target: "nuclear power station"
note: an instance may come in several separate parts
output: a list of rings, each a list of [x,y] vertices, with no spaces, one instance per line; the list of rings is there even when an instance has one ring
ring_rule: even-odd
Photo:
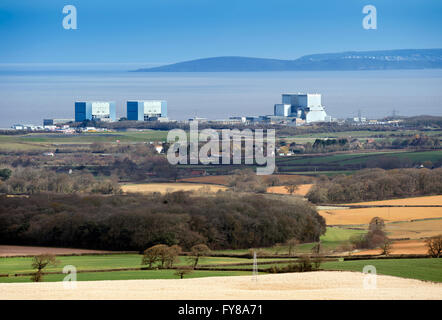
[[[274,109],[274,116],[278,117],[291,118],[296,122],[305,121],[305,123],[322,122],[330,121],[332,119],[327,115],[321,100],[322,100],[321,94],[316,93],[314,94],[296,93],[298,94],[282,94],[282,104],[275,104]]]

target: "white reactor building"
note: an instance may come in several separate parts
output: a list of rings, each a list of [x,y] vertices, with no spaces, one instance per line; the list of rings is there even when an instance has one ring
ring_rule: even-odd
[[[282,94],[282,104],[275,104],[274,109],[274,115],[280,117],[291,117],[300,119],[305,120],[306,123],[330,121],[330,117],[326,113],[324,106],[322,105],[322,101],[321,94],[312,94],[299,93],[295,94]]]

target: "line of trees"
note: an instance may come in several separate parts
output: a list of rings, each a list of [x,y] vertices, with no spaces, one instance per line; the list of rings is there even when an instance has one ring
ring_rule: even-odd
[[[76,172],[72,174],[64,173],[58,173],[52,170],[32,168],[16,168],[12,171],[8,169],[0,170],[0,189],[0,193],[13,194],[33,194],[45,192],[64,193],[64,194],[79,193],[117,194],[121,193],[121,189],[116,178],[102,177],[95,178],[92,174],[84,172]],[[5,174],[1,174],[5,170],[9,170]]]
[[[314,207],[303,201],[284,201],[250,193],[244,194],[225,192],[211,196],[196,196],[181,191],[164,195],[116,195],[111,197],[94,195],[82,196],[75,194],[70,195],[50,194],[36,194],[26,198],[19,198],[0,196],[0,243],[20,245],[37,245],[116,250],[143,250],[157,244],[178,245],[187,250],[196,244],[205,244],[212,249],[233,249],[270,246],[294,238],[302,242],[318,241],[321,234],[325,233],[325,221],[317,212]]]
[[[421,169],[396,169],[392,170],[374,169],[365,169],[357,172],[351,175],[339,175],[332,178],[322,177],[307,195],[310,202],[317,203],[339,203],[380,200],[413,196],[437,194],[442,194],[442,168],[435,169],[431,170],[423,168]]]

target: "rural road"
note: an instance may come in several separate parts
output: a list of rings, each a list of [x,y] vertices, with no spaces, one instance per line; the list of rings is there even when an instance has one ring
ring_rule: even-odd
[[[356,272],[345,272],[322,272],[298,273],[260,275],[255,282],[251,276],[216,277],[176,280],[126,280],[77,282],[77,289],[65,289],[62,282],[0,284],[0,299],[129,299],[200,299],[204,300],[217,299],[342,299],[442,299],[442,284],[388,276],[377,276],[376,289],[363,289],[364,274]]]

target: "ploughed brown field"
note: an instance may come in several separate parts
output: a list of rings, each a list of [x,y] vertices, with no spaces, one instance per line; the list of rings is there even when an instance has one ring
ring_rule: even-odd
[[[380,208],[365,208],[347,209],[329,210],[331,209],[323,210],[319,210],[319,214],[325,218],[327,225],[351,225],[368,224],[373,217],[380,217],[384,219],[386,223],[401,221],[407,221],[434,218],[442,218],[442,207],[382,207]]]
[[[318,211],[320,215],[324,217],[327,225],[338,225],[342,226],[349,225],[368,225],[371,219],[376,216],[384,219],[386,223],[385,230],[389,238],[394,240],[393,241],[391,254],[427,254],[428,250],[425,244],[425,239],[431,237],[442,234],[442,207],[430,207],[433,206],[442,205],[442,195],[430,196],[378,201],[344,204],[343,206],[359,205],[376,206],[383,205],[400,206],[407,205],[422,206],[424,205],[429,207],[385,207],[353,208],[341,209],[332,207]],[[382,253],[380,249],[371,249],[353,253],[357,255],[374,255]]]
[[[125,280],[82,282],[77,282],[77,288],[71,289],[65,288],[62,282],[32,283],[0,283],[0,299],[133,299],[166,299],[170,300],[191,299],[211,300],[216,299],[248,299],[284,299],[288,300],[297,299],[346,299],[350,300],[363,299],[439,299],[442,295],[442,284],[388,276],[378,275],[376,279],[376,288],[364,288],[364,274],[357,272],[323,271],[319,272],[275,274],[258,276],[255,282],[251,276],[217,277],[186,279],[160,280]]]
[[[403,240],[401,241],[397,241],[393,242],[392,247],[391,254],[428,254],[428,249],[425,244],[425,240]],[[355,253],[352,255],[377,255],[382,253],[382,250],[378,249],[373,249],[369,250],[365,250]]]
[[[438,195],[434,196],[430,196],[416,197],[400,199],[387,200],[375,201],[365,202],[346,204],[344,205],[418,205],[442,205],[442,195]]]
[[[309,192],[313,185],[314,184],[303,184],[299,185],[295,192],[294,191],[293,195],[306,196],[308,192]],[[267,189],[267,193],[284,194],[290,194],[286,188],[285,186],[275,186],[271,187],[268,187]]]
[[[127,184],[121,186],[122,191],[128,193],[151,193],[156,192],[163,193],[179,191],[203,191],[204,193],[211,192],[216,192],[220,190],[226,190],[226,187],[214,185],[197,183],[148,183],[144,184]]]
[[[177,181],[181,182],[204,183],[212,184],[227,185],[231,176],[232,175],[219,175],[217,176],[205,176],[189,178],[181,179]],[[281,183],[285,184],[290,183],[297,183],[297,184],[301,183],[307,179],[310,180],[314,180],[314,178],[296,175],[270,175],[261,177],[265,180],[275,177],[277,177]]]
[[[434,219],[405,222],[390,223],[386,225],[385,230],[390,238],[395,239],[402,239],[406,238],[413,239],[422,239],[435,236],[442,234],[442,218],[438,219]]]
[[[26,246],[4,245],[0,245],[0,257],[13,256],[32,256],[42,254],[51,254],[60,255],[77,254],[98,253],[108,253],[111,251],[79,249],[63,248],[42,247]]]

